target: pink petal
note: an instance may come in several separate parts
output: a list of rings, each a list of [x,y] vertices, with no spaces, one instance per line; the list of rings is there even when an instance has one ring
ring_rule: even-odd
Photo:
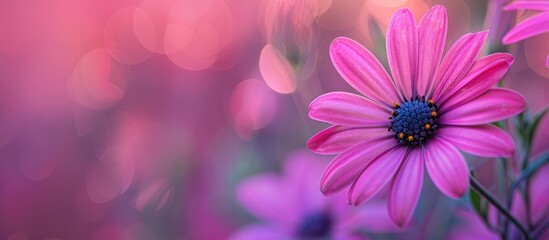
[[[268,173],[250,178],[241,183],[237,190],[237,197],[243,207],[258,218],[267,221],[279,223],[290,224],[298,221],[301,213],[295,210],[289,202],[295,201],[295,196],[290,195],[287,187],[283,186],[282,181],[277,175]]]
[[[546,59],[546,65],[549,69],[549,54]]]
[[[549,217],[549,207],[547,204],[547,199],[549,199],[549,184],[547,184],[549,177],[549,165],[546,164],[538,170],[532,178],[530,188],[530,197],[531,201],[530,206],[530,210],[532,214],[532,218],[533,222],[540,222]]]
[[[332,233],[332,235],[327,239],[342,240],[367,240],[371,239],[369,237],[359,233],[355,232],[348,232],[336,231]]]
[[[407,151],[406,148],[400,147],[395,147],[387,152],[379,155],[375,160],[371,161],[368,165],[352,185],[349,191],[349,202],[356,206],[372,197],[388,183],[396,172],[400,164],[405,156]]]
[[[467,75],[460,82],[437,101],[440,105],[444,105],[447,108],[451,108],[458,104],[463,104],[479,96],[495,85],[499,81],[503,78],[514,61],[513,55],[506,53],[495,53],[482,58],[476,61]]]
[[[337,154],[352,146],[353,146],[361,142],[383,137],[390,135],[386,128],[366,128],[337,126],[332,126],[316,134],[307,142],[307,146],[313,151],[320,154]]]
[[[457,220],[458,220],[457,225],[453,226],[448,232],[445,237],[445,239],[452,240],[499,240],[501,239],[497,233],[491,231],[478,215],[471,210],[467,209],[468,210],[456,208],[454,215]]]
[[[369,98],[390,108],[393,102],[399,102],[401,101],[392,81],[383,67],[373,54],[358,43],[353,40],[347,38],[339,37],[334,40],[330,47],[330,56],[335,67],[343,78],[354,88]]]
[[[419,148],[415,148],[410,153],[399,170],[392,183],[389,189],[388,202],[388,206],[389,214],[394,222],[400,226],[404,226],[410,220],[419,199],[423,182],[424,163],[422,157],[422,150]]]
[[[444,141],[433,137],[425,148],[425,162],[427,170],[432,180],[441,192],[450,197],[455,198],[459,198],[466,193],[468,186],[469,178],[468,173],[469,173],[467,165],[462,155],[455,147]]]
[[[313,119],[338,125],[353,126],[376,127],[385,127],[390,125],[389,117],[391,116],[390,111],[383,108],[377,105],[370,100],[354,94],[342,92],[332,92],[320,96],[313,100],[310,105],[309,116]]]
[[[255,240],[276,239],[289,239],[291,238],[290,234],[282,232],[281,229],[276,229],[266,225],[254,224],[255,225],[250,225],[242,228],[238,230],[234,233],[227,239],[232,240]]]
[[[412,97],[412,89],[415,85],[413,81],[415,81],[417,75],[418,47],[418,36],[415,19],[412,13],[409,9],[405,8],[396,12],[392,17],[388,26],[386,42],[388,60],[392,75],[398,90],[406,100]]]
[[[284,94],[288,94],[294,92],[297,87],[297,79],[292,67],[291,63],[288,62],[283,53],[278,50],[277,48],[270,44],[267,44],[263,49],[260,54],[259,61],[259,69],[262,76],[265,82],[269,88],[276,92]]]
[[[531,0],[529,1],[515,1],[504,7],[505,12],[506,11],[515,10],[530,10],[545,11],[549,11],[549,3],[545,0],[541,1],[539,0]]]
[[[317,211],[325,208],[328,202],[325,196],[323,196],[319,190],[319,182],[329,159],[328,157],[321,157],[305,149],[300,149],[292,152],[286,159],[283,165],[284,180],[289,193],[297,198],[292,202],[285,200],[286,204],[290,207],[297,209],[296,211],[304,212]],[[278,196],[284,198],[284,196]]]
[[[328,165],[321,180],[321,191],[326,195],[333,195],[349,185],[355,180],[365,167],[369,165],[378,155],[397,145],[396,141],[391,137],[380,139],[373,139],[354,146],[344,151],[331,161]]]
[[[449,89],[465,76],[474,63],[477,56],[480,51],[485,40],[489,32],[485,31],[484,32],[472,33],[464,35],[453,44],[444,58],[435,75],[435,90],[432,96],[432,98],[436,101]]]
[[[426,96],[433,86],[433,79],[436,70],[440,63],[444,49],[447,32],[447,13],[444,7],[438,5],[431,8],[421,19],[418,26],[418,63],[419,63],[416,87],[417,85],[417,92],[419,96]]]
[[[402,229],[395,225],[391,219],[388,213],[387,208],[387,203],[383,201],[377,201],[373,199],[357,208],[355,212],[357,212],[358,216],[358,220],[357,225],[362,227],[370,232],[387,233],[393,233],[397,232]]]
[[[487,91],[482,95],[475,99],[465,104],[460,105],[450,109],[449,110],[443,106],[440,122],[443,124],[458,125],[473,125],[489,123],[505,119],[522,112],[525,106],[525,98],[517,92],[506,89],[494,88]]]
[[[485,125],[471,126],[445,126],[438,129],[436,135],[453,145],[464,151],[475,155],[487,157],[512,157],[515,147],[513,140],[506,132],[492,125],[486,124]]]
[[[521,22],[511,29],[503,38],[503,44],[511,44],[542,33],[549,32],[549,12],[543,12],[527,19]]]

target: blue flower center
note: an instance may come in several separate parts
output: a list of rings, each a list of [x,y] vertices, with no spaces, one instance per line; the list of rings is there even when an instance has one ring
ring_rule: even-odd
[[[323,237],[328,235],[331,229],[332,225],[332,219],[330,215],[325,213],[314,213],[312,214],[307,214],[302,220],[299,226],[298,230],[297,235],[302,238],[314,238]]]
[[[415,97],[400,104],[394,103],[390,126],[389,131],[393,131],[396,140],[399,144],[410,147],[419,146],[426,143],[429,139],[433,137],[438,126],[437,123],[440,116],[438,114],[438,107],[433,100],[425,101],[425,97]]]

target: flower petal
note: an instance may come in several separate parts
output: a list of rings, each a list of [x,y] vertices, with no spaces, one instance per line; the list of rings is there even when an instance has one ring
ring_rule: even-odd
[[[358,220],[357,225],[365,229],[366,231],[378,233],[396,233],[403,230],[394,224],[389,215],[387,209],[387,204],[385,201],[377,200],[372,199],[367,203],[360,206],[360,208],[355,208],[354,211],[358,216],[356,220]]]
[[[432,180],[439,190],[449,197],[455,198],[459,198],[465,194],[468,188],[469,178],[468,173],[469,173],[467,165],[462,155],[455,147],[444,141],[433,137],[425,148],[425,155],[424,159],[427,170]]]
[[[342,77],[354,88],[369,98],[380,104],[390,108],[393,102],[400,102],[400,98],[396,91],[394,84],[381,64],[375,57],[375,56],[361,45],[353,40],[347,38],[339,37],[334,40],[330,47],[330,56],[335,67]]]
[[[419,148],[414,148],[410,153],[406,159],[404,160],[402,165],[392,182],[389,189],[388,202],[388,206],[389,214],[392,219],[397,225],[402,226],[409,222],[419,199],[423,181],[424,162],[422,158],[422,150]]]
[[[496,233],[491,231],[481,217],[472,210],[467,209],[455,208],[454,213],[455,219],[458,220],[457,224],[450,229],[444,239],[453,240],[501,240],[500,236]]]
[[[506,132],[492,125],[484,124],[485,125],[471,126],[444,126],[437,130],[437,136],[439,136],[449,143],[457,147],[461,150],[472,154],[487,157],[512,157],[515,147],[513,140]]]
[[[326,239],[343,240],[369,240],[371,239],[363,234],[362,234],[352,231],[340,231],[334,230],[331,235]]]
[[[458,104],[463,104],[479,96],[495,85],[499,81],[503,78],[514,61],[513,55],[506,53],[495,53],[482,58],[476,61],[467,75],[460,82],[437,101],[441,105],[443,105],[449,109]]]
[[[526,10],[545,11],[549,11],[549,3],[545,0],[530,0],[528,1],[514,1],[506,6],[504,8],[505,11],[516,10]]]
[[[450,89],[460,80],[466,75],[474,63],[477,57],[489,32],[485,31],[484,32],[470,33],[463,36],[454,43],[448,51],[435,75],[435,90],[431,96],[436,101],[449,89]]]
[[[337,125],[373,127],[385,127],[390,125],[389,117],[391,116],[390,111],[379,106],[365,98],[354,94],[343,92],[331,92],[318,97],[312,101],[309,107],[309,116],[313,119]]]
[[[287,224],[297,222],[301,213],[297,211],[289,204],[286,202],[295,201],[294,196],[290,195],[287,188],[283,185],[283,181],[276,174],[267,173],[247,179],[240,184],[237,190],[237,197],[243,207],[256,217],[265,221],[270,222],[282,223]]]
[[[396,85],[397,89],[406,100],[413,96],[413,87],[416,87],[414,82],[417,76],[418,48],[418,36],[415,19],[412,12],[409,9],[405,8],[394,13],[388,26],[387,33],[386,44],[388,60],[392,75]]]
[[[407,152],[407,148],[401,147],[395,147],[387,152],[379,155],[375,160],[371,161],[365,169],[360,174],[350,188],[348,197],[350,203],[356,206],[372,197],[392,179]]]
[[[290,201],[284,196],[279,196],[279,198],[285,199],[286,204],[303,213],[319,211],[321,209],[325,209],[329,203],[319,190],[319,182],[323,172],[330,158],[319,156],[306,149],[300,149],[292,152],[287,156],[283,166],[283,180],[287,190],[287,194],[291,194],[292,196],[296,196],[296,200]]]
[[[535,175],[531,178],[530,193],[530,197],[531,201],[530,206],[530,210],[532,214],[532,218],[533,222],[540,222],[547,218],[549,213],[549,209],[547,205],[547,200],[549,197],[549,184],[547,184],[547,180],[549,175],[549,165],[546,165],[540,168]]]
[[[527,19],[521,22],[511,29],[507,33],[503,38],[503,44],[511,44],[542,33],[549,32],[549,12],[543,12]]]
[[[444,49],[447,33],[447,13],[444,7],[438,5],[431,8],[421,19],[418,26],[418,73],[416,85],[418,96],[426,96],[433,86],[433,79],[436,70],[440,63]]]
[[[519,113],[525,108],[525,98],[517,92],[506,89],[494,88],[487,91],[482,95],[475,99],[465,104],[459,105],[448,110],[444,105],[443,107],[440,121],[442,124],[457,125],[475,125],[488,123],[501,120],[510,117]]]
[[[321,190],[324,195],[333,195],[349,185],[355,180],[365,167],[369,165],[378,155],[397,145],[396,141],[391,137],[380,139],[373,139],[354,146],[344,151],[331,161],[328,165],[321,180]]]
[[[280,229],[276,229],[266,225],[254,224],[255,225],[250,225],[242,228],[238,230],[234,233],[227,239],[232,240],[255,240],[276,239],[289,239],[292,237],[287,233],[283,233]]]
[[[307,146],[313,151],[320,154],[337,154],[352,146],[364,141],[384,137],[390,135],[386,128],[366,128],[338,126],[336,126],[332,126],[316,134],[307,142]]]

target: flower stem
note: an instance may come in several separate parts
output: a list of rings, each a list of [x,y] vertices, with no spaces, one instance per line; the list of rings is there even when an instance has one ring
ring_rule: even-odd
[[[529,180],[536,172],[547,164],[549,164],[549,151],[545,151],[542,155],[531,161],[531,163],[527,165],[523,169],[520,174],[512,184],[510,188],[510,192],[507,204],[508,208],[512,207],[513,197],[514,193],[523,181],[525,181],[525,189],[524,194],[526,209],[526,214],[528,218],[528,226],[531,227],[529,211],[530,207],[529,203],[531,199],[527,198],[530,185]],[[507,226],[507,221],[504,225]]]
[[[471,185],[475,191],[476,191],[481,195],[493,205],[504,215],[519,229],[524,236],[526,240],[529,240],[530,238],[527,231],[526,230],[506,208],[496,199],[472,176],[470,176],[470,181]]]
[[[498,158],[497,160],[498,170],[497,180],[498,184],[498,190],[500,199],[505,199],[507,195],[508,197],[507,190],[508,185],[507,182],[508,175],[507,163],[507,159],[502,158]],[[502,235],[503,235],[502,239],[506,239],[507,233],[508,235],[508,230],[507,226],[509,221],[500,214],[498,214],[497,217],[497,222],[499,226],[504,226]],[[507,209],[511,209],[509,205],[507,205]],[[502,203],[505,204],[505,201]]]
[[[531,162],[520,174],[514,182],[511,187],[511,192],[514,192],[521,182],[529,178],[536,173],[536,171],[542,168],[545,164],[549,164],[549,150],[542,155]]]

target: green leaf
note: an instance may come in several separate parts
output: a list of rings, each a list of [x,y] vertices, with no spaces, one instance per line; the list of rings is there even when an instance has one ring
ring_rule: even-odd
[[[526,125],[525,134],[526,140],[529,142],[527,143],[532,143],[534,135],[534,134],[539,124],[541,119],[544,117],[547,112],[547,109],[544,109],[544,110],[537,114],[533,116],[532,120]]]
[[[516,116],[512,119],[514,124],[515,129],[520,140],[523,141],[524,141],[525,137],[525,130],[527,126],[527,122],[525,121],[526,115],[524,112],[522,112]]]
[[[486,213],[483,206],[481,197],[480,196],[477,192],[472,189],[470,189],[470,195],[471,203],[476,213],[477,212],[485,221],[486,219]]]
[[[502,122],[495,122],[492,124],[501,129],[504,129],[504,126]]]

